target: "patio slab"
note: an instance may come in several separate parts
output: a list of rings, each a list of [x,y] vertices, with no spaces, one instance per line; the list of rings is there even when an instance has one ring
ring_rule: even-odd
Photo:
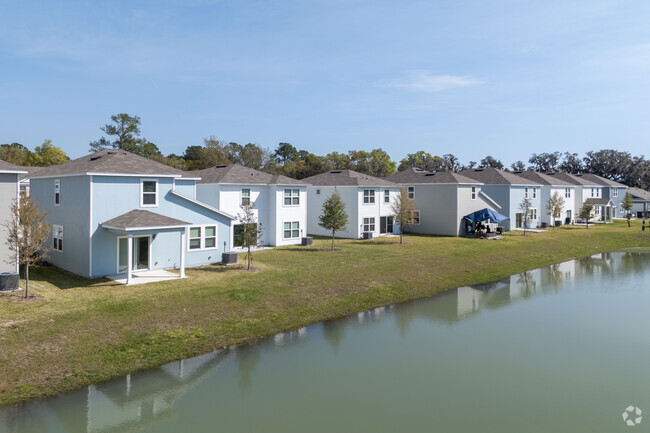
[[[178,274],[164,270],[152,270],[150,271],[141,271],[133,272],[130,285],[144,284],[163,281],[182,279]],[[116,275],[106,276],[110,279],[121,284],[126,284],[126,280],[127,278],[125,273]]]

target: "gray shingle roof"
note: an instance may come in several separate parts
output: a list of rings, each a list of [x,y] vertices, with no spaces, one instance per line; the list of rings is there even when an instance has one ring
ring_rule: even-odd
[[[577,176],[590,181],[591,181],[599,185],[605,186],[616,187],[626,187],[626,185],[620,183],[594,174],[588,173],[583,174]]]
[[[568,182],[557,177],[551,176],[546,175],[548,174],[538,172],[530,171],[525,171],[521,172],[512,172],[516,175],[527,179],[535,182],[542,185],[561,186],[576,186],[573,184]]]
[[[149,159],[131,153],[123,150],[113,149],[106,149],[101,151],[72,160],[61,164],[43,168],[33,173],[32,177],[49,177],[65,175],[82,175],[88,173],[133,174],[154,175],[176,177],[188,177],[185,172]]]
[[[650,202],[650,192],[647,191],[640,188],[633,187],[629,187],[628,192],[636,199],[640,199],[641,201],[645,201]]]
[[[588,186],[592,187],[597,186],[602,186],[602,185],[590,180],[585,178],[581,175],[574,175],[566,173],[560,172],[554,173],[546,173],[547,175],[564,181],[574,185],[583,186]]]
[[[102,223],[102,227],[119,229],[127,231],[139,228],[169,227],[188,226],[190,223],[175,219],[149,211],[136,209]]]
[[[306,185],[307,183],[282,175],[274,175],[236,164],[226,164],[195,171],[185,171],[186,177],[199,177],[202,179],[197,183],[216,183],[239,184],[258,184],[281,185]]]
[[[481,182],[475,180],[459,174],[451,172],[430,172],[422,169],[411,167],[406,170],[398,172],[386,177],[385,179],[398,184],[435,183],[481,184]]]
[[[306,178],[303,181],[315,186],[391,186],[396,187],[396,184],[388,180],[360,173],[353,170],[333,170],[328,172]]]
[[[607,205],[614,202],[610,199],[608,198],[589,198],[585,200],[585,203],[589,203],[595,205]]]
[[[541,185],[541,183],[530,180],[512,173],[494,168],[485,168],[481,169],[467,169],[460,172],[459,174],[476,180],[485,184],[486,185]]]
[[[25,168],[21,167],[15,165],[2,160],[0,160],[0,169],[1,173],[6,171],[11,172],[15,171],[16,172],[21,171],[25,171]]]

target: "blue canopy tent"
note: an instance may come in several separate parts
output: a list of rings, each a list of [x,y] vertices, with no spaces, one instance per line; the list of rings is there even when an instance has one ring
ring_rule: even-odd
[[[499,213],[486,208],[481,210],[474,212],[463,217],[466,220],[471,223],[476,223],[488,220],[488,219],[496,223],[500,223],[509,220],[509,218]]]

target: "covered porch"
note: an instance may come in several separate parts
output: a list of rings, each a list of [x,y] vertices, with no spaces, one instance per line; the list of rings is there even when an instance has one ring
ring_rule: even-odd
[[[185,264],[187,229],[189,223],[144,210],[134,210],[102,223],[101,227],[116,235],[117,266],[115,274],[107,277],[113,280],[127,285],[138,284],[173,279],[185,278]],[[178,250],[180,259],[178,275],[156,267],[158,262],[154,263],[152,257],[153,242],[160,233],[178,232],[179,236]]]
[[[615,208],[614,202],[609,198],[589,198],[584,202],[593,205],[593,209],[594,219],[597,221],[601,221],[606,223],[610,223],[613,221],[613,217]]]

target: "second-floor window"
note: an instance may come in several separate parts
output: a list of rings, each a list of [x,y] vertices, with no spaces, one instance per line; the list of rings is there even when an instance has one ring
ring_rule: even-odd
[[[389,203],[390,201],[390,192],[389,190],[385,190],[384,193],[384,203]]]
[[[569,188],[565,188],[565,197],[567,198],[571,198],[571,189]]]
[[[476,188],[477,187],[473,186],[471,188],[471,199],[474,200],[476,199]]]
[[[62,252],[63,250],[63,226],[54,224],[52,227],[53,239],[53,250],[58,251]]]
[[[364,194],[363,201],[364,204],[374,204],[375,202],[375,190],[364,190]]]
[[[287,206],[296,206],[300,204],[300,200],[299,196],[300,190],[298,189],[284,189],[284,205]]]
[[[141,185],[141,206],[146,207],[153,207],[158,205],[157,201],[158,195],[158,182],[155,180],[142,180]]]
[[[613,189],[612,193],[613,197],[618,197],[618,188],[613,188]]]
[[[408,190],[408,198],[410,199],[414,199],[415,197],[415,187],[413,186],[409,186],[407,192]]]
[[[535,198],[536,198],[536,188],[533,188],[532,191],[532,197]]]
[[[59,206],[60,204],[60,198],[61,188],[60,179],[55,179],[54,182],[54,202],[55,206]]]
[[[524,190],[524,198],[528,198],[528,187],[525,187]]]
[[[245,188],[241,190],[241,205],[243,206],[247,206],[251,204],[251,193],[250,189],[246,188]]]
[[[593,188],[591,188],[591,197],[595,197],[595,189]]]

